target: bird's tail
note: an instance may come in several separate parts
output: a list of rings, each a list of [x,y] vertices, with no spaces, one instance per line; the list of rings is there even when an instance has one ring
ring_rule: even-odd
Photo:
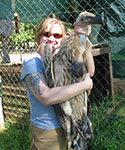
[[[82,120],[80,120],[76,122],[75,123],[71,117],[70,116],[71,121],[70,119],[71,123],[71,127],[70,140],[68,141],[68,145],[69,149],[70,147],[74,150],[86,150],[87,148],[87,142],[88,138],[93,138],[93,135],[92,124],[89,118],[86,114],[86,113],[83,112],[85,116],[85,119],[81,121]]]
[[[93,133],[92,124],[87,114],[87,103],[88,99],[87,92],[85,92],[85,100],[84,98],[85,102],[84,100],[85,103],[83,109],[83,117],[82,121],[81,119],[77,121],[73,121],[75,120],[71,117],[73,116],[70,116],[70,122],[71,128],[70,132],[70,136],[69,140],[70,139],[68,143],[70,148],[71,147],[73,148],[71,149],[78,150],[86,150],[87,146],[87,139],[91,138],[92,140],[93,138]]]

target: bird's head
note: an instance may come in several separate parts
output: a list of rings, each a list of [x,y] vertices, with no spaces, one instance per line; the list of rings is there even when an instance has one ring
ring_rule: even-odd
[[[104,25],[105,24],[104,20],[100,17],[93,14],[89,12],[85,11],[85,12],[80,13],[74,24],[75,28],[75,30],[78,34],[79,33],[83,34],[87,36],[91,33],[91,25],[94,24],[99,24]]]
[[[100,17],[93,14],[89,12],[85,11],[85,12],[80,13],[75,23],[73,24],[76,25],[80,26],[85,27],[92,24],[99,24],[104,25],[104,20]]]

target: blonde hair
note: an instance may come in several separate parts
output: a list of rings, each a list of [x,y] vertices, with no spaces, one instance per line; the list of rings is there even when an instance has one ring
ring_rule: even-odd
[[[47,18],[43,20],[40,24],[38,30],[37,28],[36,36],[36,40],[38,45],[40,45],[40,39],[43,34],[44,34],[47,29],[49,24],[53,25],[51,27],[51,30],[54,24],[59,24],[62,30],[62,36],[63,34],[62,39],[63,41],[65,34],[65,28],[61,21],[55,18]]]

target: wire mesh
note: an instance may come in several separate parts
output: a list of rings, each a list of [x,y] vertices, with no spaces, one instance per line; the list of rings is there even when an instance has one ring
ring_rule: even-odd
[[[96,72],[94,78],[94,88],[92,91],[90,98],[97,101],[99,100],[103,100],[105,96],[110,95],[111,97],[113,92],[112,75],[112,59],[113,61],[113,73],[114,77],[125,78],[125,50],[124,52],[125,44],[124,42],[125,38],[124,32],[125,18],[125,6],[123,0],[100,1],[92,0],[41,0],[20,0],[16,0],[7,1],[1,0],[0,3],[0,54],[0,72],[2,79],[1,90],[2,88],[3,107],[5,119],[13,121],[23,118],[24,121],[29,115],[29,109],[30,105],[26,95],[26,91],[23,85],[20,81],[20,77],[22,65],[23,60],[30,54],[38,49],[37,45],[35,41],[35,32],[38,25],[44,18],[49,17],[55,17],[63,21],[67,30],[73,28],[73,24],[79,13],[86,10],[100,16],[106,20],[106,25],[103,27],[99,25],[93,25],[92,33],[89,37],[93,45],[97,45],[97,47],[92,49],[96,51],[99,49],[103,53],[94,57],[96,68]],[[109,47],[111,48],[112,58],[110,54]],[[108,46],[104,46],[103,43],[107,43]],[[15,17],[15,11],[18,14]]]

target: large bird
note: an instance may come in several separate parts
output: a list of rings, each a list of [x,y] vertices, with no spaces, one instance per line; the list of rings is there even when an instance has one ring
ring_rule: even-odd
[[[88,35],[83,33],[84,32],[78,33],[77,33],[73,31],[66,39],[63,44],[63,45],[60,46],[60,49],[56,51],[54,55],[52,55],[52,49],[51,44],[46,44],[44,51],[45,76],[49,87],[53,87],[71,84],[83,80],[87,72],[86,65],[86,56],[88,52],[92,49],[92,45],[88,39]],[[86,91],[66,101],[59,104],[53,105],[55,111],[58,117],[64,131],[67,141],[67,147],[70,148],[77,150],[86,150],[86,140],[90,137],[92,137],[92,125],[87,115],[87,104],[88,98],[87,91]],[[92,24],[102,24],[102,20],[100,18],[89,12],[83,12],[81,13],[80,13],[75,23],[75,25],[80,26],[82,30],[83,29],[87,29],[88,26]]]

